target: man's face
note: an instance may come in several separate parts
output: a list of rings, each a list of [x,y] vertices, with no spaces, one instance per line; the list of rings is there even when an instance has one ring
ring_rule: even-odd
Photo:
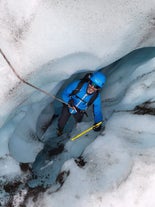
[[[88,84],[87,92],[88,94],[92,94],[98,90],[99,90],[99,87],[94,84],[90,81],[89,86]]]

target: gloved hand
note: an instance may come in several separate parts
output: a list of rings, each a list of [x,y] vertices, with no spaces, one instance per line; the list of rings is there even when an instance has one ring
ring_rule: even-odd
[[[74,104],[74,100],[72,99],[70,99],[68,103],[70,108],[73,108],[71,109],[77,112],[77,109],[75,105]]]
[[[70,107],[74,107],[74,100],[72,99],[70,99],[68,103]]]
[[[97,132],[101,130],[101,129],[105,130],[105,126],[104,122],[98,126],[95,127],[95,125],[98,123],[94,123],[94,127],[93,130]]]

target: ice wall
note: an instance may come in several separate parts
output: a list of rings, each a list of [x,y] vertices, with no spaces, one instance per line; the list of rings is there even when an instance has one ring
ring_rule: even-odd
[[[92,70],[109,64],[135,49],[141,47],[154,45],[155,16],[154,18],[155,0],[136,0],[132,1],[125,0],[123,1],[119,0],[115,1],[97,0],[74,1],[70,0],[63,1],[59,0],[33,0],[29,2],[25,0],[0,0],[0,47],[4,52],[11,63],[22,77],[36,85],[50,91],[63,79],[67,78],[72,74],[78,71],[91,69]],[[20,82],[10,69],[0,54],[0,94],[1,98],[0,103],[0,127],[6,121],[12,110],[26,101],[34,101],[34,90]],[[37,100],[43,98],[43,94],[37,93]],[[54,84],[50,83],[54,76]],[[47,77],[46,85],[43,79]]]

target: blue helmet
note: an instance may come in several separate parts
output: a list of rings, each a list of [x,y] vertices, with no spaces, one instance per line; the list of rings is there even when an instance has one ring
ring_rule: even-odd
[[[102,88],[106,80],[106,78],[104,74],[100,72],[96,72],[92,74],[90,78],[91,81],[96,85],[101,88]]]

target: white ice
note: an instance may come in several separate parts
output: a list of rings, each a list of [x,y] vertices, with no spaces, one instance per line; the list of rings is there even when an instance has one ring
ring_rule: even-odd
[[[154,76],[155,48],[145,48],[132,52],[133,50],[144,47],[154,47],[155,18],[154,14],[155,0],[113,1],[94,0],[76,1],[68,0],[64,1],[34,0],[30,2],[17,0],[0,0],[0,47],[6,55],[8,59],[21,77],[54,95],[72,74],[97,69],[108,66],[102,70],[107,74],[107,82],[102,92],[103,111],[107,120],[105,135],[100,136],[86,148],[83,155],[87,163],[83,168],[79,168],[72,158],[63,164],[62,170],[69,170],[70,174],[59,192],[52,193],[52,187],[44,193],[35,203],[30,198],[26,206],[40,206],[70,207],[75,206],[86,207],[90,206],[95,207],[124,207],[155,207],[155,202],[153,193],[155,189],[155,141],[154,137],[155,131],[154,127],[155,119],[153,115],[136,115],[130,112],[136,106],[148,100],[154,102],[155,87]],[[0,127],[0,167],[1,171],[0,176],[10,179],[22,174],[19,167],[18,162],[32,162],[43,145],[36,139],[36,126],[40,112],[52,99],[19,81],[1,55],[0,56]],[[11,151],[10,151],[7,143],[11,144]],[[120,60],[112,65],[112,63],[120,58]]]

